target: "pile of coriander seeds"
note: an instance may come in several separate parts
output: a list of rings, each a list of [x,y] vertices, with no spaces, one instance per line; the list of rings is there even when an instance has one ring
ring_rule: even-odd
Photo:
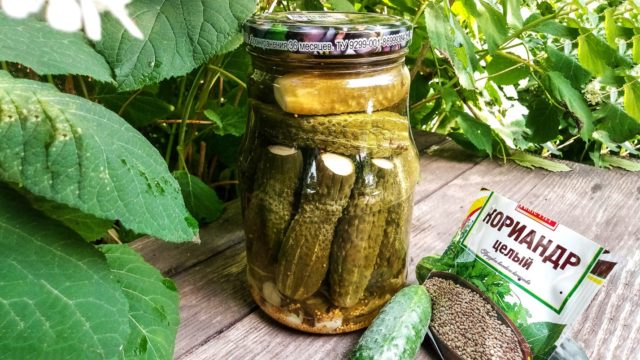
[[[482,360],[486,359],[505,360],[521,360],[523,356],[519,346],[518,340],[511,328],[501,322],[492,306],[478,294],[471,290],[456,284],[452,281],[435,277],[427,280],[424,284],[431,296],[433,307],[431,326],[440,338],[444,342],[464,360]]]

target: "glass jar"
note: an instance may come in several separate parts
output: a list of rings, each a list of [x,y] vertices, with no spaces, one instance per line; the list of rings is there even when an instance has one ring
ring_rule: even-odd
[[[407,112],[410,76],[404,60],[411,36],[411,24],[400,18],[376,14],[320,12],[288,12],[253,16],[245,25],[245,41],[252,58],[253,68],[249,79],[250,115],[240,159],[240,186],[246,241],[249,285],[253,296],[261,308],[274,319],[293,328],[314,333],[337,333],[353,331],[368,326],[379,310],[406,281],[406,261],[413,191],[419,175],[417,152],[411,135]]]

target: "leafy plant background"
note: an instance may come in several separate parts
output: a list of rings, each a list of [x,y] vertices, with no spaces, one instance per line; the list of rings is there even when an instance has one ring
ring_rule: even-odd
[[[54,32],[37,17],[18,21],[0,14],[0,245],[4,250],[0,265],[0,351],[10,357],[19,357],[29,351],[32,358],[51,358],[51,354],[94,354],[99,358],[171,358],[178,321],[176,287],[123,244],[146,233],[171,242],[193,241],[199,223],[215,220],[223,212],[224,202],[236,197],[236,157],[244,131],[247,108],[246,78],[251,62],[241,43],[240,23],[256,11],[317,10],[380,12],[406,17],[415,23],[414,39],[407,58],[412,77],[410,105],[412,127],[442,133],[471,151],[526,166],[558,171],[569,169],[555,158],[639,172],[640,96],[640,12],[636,1],[398,0],[134,0],[129,6],[130,14],[147,37],[142,41],[132,38],[111,16],[103,16],[103,40],[92,44],[82,34]]]

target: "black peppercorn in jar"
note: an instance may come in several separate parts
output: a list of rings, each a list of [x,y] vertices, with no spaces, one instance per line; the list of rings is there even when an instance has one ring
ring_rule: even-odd
[[[252,58],[253,68],[249,79],[250,117],[242,149],[239,169],[247,251],[248,277],[252,295],[264,311],[276,320],[294,328],[315,333],[338,333],[352,331],[367,326],[387,300],[405,284],[406,260],[413,191],[419,175],[417,154],[406,115],[410,77],[404,59],[411,37],[411,24],[401,18],[377,14],[322,12],[287,12],[253,16],[245,25],[245,41]]]

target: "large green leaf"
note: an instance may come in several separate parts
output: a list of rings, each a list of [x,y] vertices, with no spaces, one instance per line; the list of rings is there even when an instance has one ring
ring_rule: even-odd
[[[235,107],[231,105],[226,105],[215,110],[211,109],[208,109],[204,111],[205,116],[211,120],[216,124],[215,133],[222,136],[229,134],[235,136],[242,136],[245,132],[247,117],[247,107]]]
[[[94,241],[106,234],[107,230],[113,226],[114,221],[110,220],[101,219],[89,214],[84,213],[77,209],[62,204],[36,197],[30,196],[30,202],[33,207],[41,211],[46,215],[54,219],[59,221],[76,232],[84,239],[88,241]]]
[[[2,252],[0,259],[0,353],[4,359],[110,359],[116,357],[120,347],[126,340],[129,334],[127,301],[117,283],[112,279],[103,255],[61,224],[28,207],[26,200],[5,186],[0,184],[0,245]]]
[[[640,121],[640,84],[636,80],[632,80],[624,85],[624,108],[627,113],[633,117],[638,121]]]
[[[594,116],[602,121],[598,125],[598,129],[604,130],[608,133],[611,140],[617,143],[623,143],[623,142],[634,138],[640,135],[640,122],[627,114],[624,110],[617,106],[609,103],[607,103],[594,113]]]
[[[509,158],[521,166],[532,169],[536,168],[540,168],[545,169],[552,172],[566,172],[572,170],[567,165],[554,161],[520,151],[514,151]]]
[[[193,216],[201,222],[209,222],[215,220],[221,215],[224,208],[224,203],[218,197],[215,191],[213,190],[198,178],[189,174],[185,171],[175,171],[174,176],[180,185],[182,193],[186,203],[187,207]]]
[[[32,69],[39,74],[73,74],[89,76],[101,81],[113,82],[111,70],[105,59],[92,48],[84,37],[78,33],[67,33],[54,30],[45,23],[30,18],[22,20],[11,19],[0,12],[0,61],[7,61],[20,63]]]
[[[150,234],[169,241],[187,241],[192,239],[196,231],[194,219],[190,217],[185,207],[177,182],[172,177],[158,151],[138,132],[118,116],[99,105],[78,97],[58,92],[53,87],[34,81],[1,77],[0,82],[0,139],[0,180],[10,182],[24,188],[34,194],[69,206],[103,219],[120,221],[125,227],[140,233]]]
[[[611,47],[602,39],[596,36],[592,32],[578,37],[578,59],[583,67],[595,75],[600,76],[605,76],[613,68],[620,66],[628,66],[632,65],[631,61],[619,54],[617,50]]]
[[[550,46],[546,46],[546,50],[548,57],[548,65],[551,70],[559,72],[566,78],[571,81],[572,85],[576,88],[580,88],[589,81],[592,75],[575,60],[571,57],[566,55],[562,52]]]
[[[559,134],[560,119],[562,115],[561,110],[551,104],[543,97],[536,97],[528,106],[529,112],[526,119],[526,128],[530,130],[530,133],[527,139],[534,143],[540,144],[555,139]]]
[[[527,77],[530,73],[529,68],[523,63],[524,59],[521,61],[517,61],[518,57],[516,55],[499,52],[497,52],[487,66],[485,71],[490,75],[490,79],[499,85],[509,85],[516,84],[521,80]]]
[[[534,26],[530,31],[547,34],[567,39],[573,40],[579,36],[579,30],[559,23],[557,21],[549,19],[541,22]],[[529,26],[535,21],[541,21],[542,15],[538,13],[534,13],[527,18],[524,23],[524,26]]]
[[[590,154],[592,158],[598,167],[607,168],[617,167],[628,171],[635,172],[640,172],[640,163],[636,160],[609,155],[601,154],[596,158],[591,154]]]
[[[615,7],[610,7],[604,11],[605,19],[604,23],[605,33],[606,38],[609,45],[613,47],[617,47],[616,38],[618,37],[617,28],[614,17]]]
[[[585,140],[588,140],[593,130],[593,116],[588,106],[581,93],[572,86],[571,82],[564,77],[561,73],[553,71],[548,73],[547,72],[548,86],[550,91],[556,99],[557,101],[564,102],[572,113],[581,121],[580,132],[581,137]]]
[[[99,248],[105,255],[113,276],[122,287],[123,292],[129,304],[129,310],[128,315],[131,332],[122,350],[125,359],[146,359],[153,360],[172,359],[177,329],[180,321],[178,310],[179,297],[174,283],[169,279],[164,278],[157,269],[147,263],[137,252],[125,245],[104,245]]]
[[[480,150],[485,152],[489,155],[492,155],[493,134],[490,126],[480,121],[465,113],[460,112],[458,117],[457,117],[459,125],[467,139],[476,147]]]
[[[632,39],[632,45],[633,43],[632,52],[632,58],[635,63],[640,63],[640,35],[635,35]]]
[[[136,39],[129,34],[114,17],[106,17],[103,26],[103,38],[96,46],[98,51],[103,55],[114,70],[119,90],[132,90],[172,77],[184,75],[205,62],[212,56],[234,50],[242,41],[240,24],[255,11],[255,0],[147,0],[132,2],[128,8],[133,19],[145,35],[145,40]]]
[[[478,62],[471,42],[467,35],[461,30],[459,25],[448,9],[440,7],[436,3],[430,2],[425,9],[425,22],[429,38],[433,47],[437,49],[446,56],[451,63],[462,86],[467,89],[474,89],[474,84],[473,72]]]
[[[521,13],[521,9],[522,1],[520,0],[500,0],[503,9],[503,13],[506,19],[508,25],[515,28],[520,28],[523,24],[523,18]]]
[[[490,4],[481,0],[461,0],[465,8],[477,21],[479,30],[484,34],[488,47],[489,53],[494,53],[500,47],[507,36],[508,32],[506,20],[502,13],[496,9]]]

